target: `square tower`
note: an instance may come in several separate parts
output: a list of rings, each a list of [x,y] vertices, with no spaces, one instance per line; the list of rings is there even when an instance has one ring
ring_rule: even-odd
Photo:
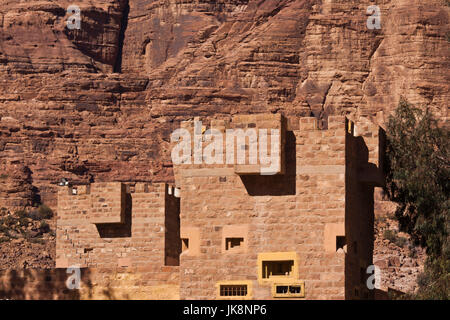
[[[272,174],[264,174],[258,165],[224,163],[190,163],[175,166],[177,186],[181,189],[181,232],[185,246],[180,258],[180,297],[187,299],[349,299],[370,298],[371,294],[366,285],[366,268],[372,264],[373,240],[373,188],[383,182],[379,151],[381,130],[368,122],[358,127],[360,136],[355,136],[355,124],[342,116],[329,116],[327,129],[319,130],[316,118],[302,118],[288,128],[286,119],[279,115],[234,116],[230,122],[211,122],[224,135],[222,142],[227,152],[231,140],[226,137],[229,128],[259,129],[263,119],[267,129],[280,129],[279,140],[283,145],[273,159],[280,159],[282,169]],[[251,132],[244,132],[246,146],[234,145],[232,150],[252,150]],[[192,128],[194,123],[183,123],[183,128]],[[256,143],[259,151],[259,134]]]

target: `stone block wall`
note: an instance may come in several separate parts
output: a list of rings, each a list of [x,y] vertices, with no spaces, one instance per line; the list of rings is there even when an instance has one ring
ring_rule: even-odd
[[[57,269],[77,265],[91,274],[91,279],[86,279],[90,293],[81,297],[97,296],[107,291],[101,289],[113,284],[122,297],[138,296],[143,298],[162,297],[177,297],[183,299],[202,299],[231,298],[234,290],[241,290],[243,299],[276,299],[290,296],[284,292],[277,292],[276,285],[298,288],[302,293],[289,297],[300,299],[319,299],[372,298],[371,293],[365,290],[366,269],[372,262],[373,240],[373,188],[378,186],[382,165],[379,154],[381,133],[366,123],[358,126],[360,135],[355,134],[355,124],[341,116],[330,116],[325,130],[319,129],[316,118],[285,119],[279,115],[234,116],[231,120],[211,121],[210,125],[223,131],[229,128],[277,128],[281,130],[282,149],[278,155],[284,169],[275,175],[265,175],[258,172],[236,170],[235,164],[192,164],[175,165],[176,188],[162,184],[123,184],[119,182],[60,187],[58,194],[57,249]],[[193,132],[192,122],[186,122],[181,125]],[[202,134],[207,130],[206,126],[200,128]],[[118,274],[117,279],[107,273]]]
[[[91,188],[87,186],[90,190],[91,209],[89,215],[89,221],[94,224],[105,224],[116,223],[120,224],[125,222],[126,196],[126,186],[121,183],[110,183],[106,184],[93,184]],[[77,192],[76,189],[72,188],[72,192]]]
[[[179,257],[181,252],[180,223],[180,198],[175,196],[176,191],[174,187],[169,186],[167,190],[168,194],[165,198],[165,237],[164,241],[165,245],[165,265],[170,265],[179,266]]]
[[[217,288],[222,282],[249,283],[252,299],[272,299],[274,295],[272,286],[273,282],[304,283],[304,299],[326,299],[369,298],[353,289],[361,290],[361,268],[365,269],[371,263],[373,219],[373,186],[361,180],[368,161],[378,159],[378,136],[366,133],[366,137],[354,137],[352,124],[339,115],[328,118],[328,129],[319,131],[316,118],[300,118],[296,124],[290,119],[290,130],[285,133],[285,174],[269,176],[250,174],[237,174],[233,167],[200,165],[180,166],[177,184],[181,189],[181,231],[189,246],[180,256],[180,296],[184,299],[208,299],[219,298]],[[272,281],[262,278],[264,256],[273,255],[293,260],[292,273],[287,277],[279,277]],[[354,248],[355,242],[359,250],[350,253]],[[231,246],[227,251],[227,240]]]
[[[142,267],[155,269],[155,276],[158,277],[157,269],[165,266],[166,257],[173,257],[177,255],[171,243],[179,243],[179,228],[176,223],[179,212],[178,205],[179,200],[173,194],[169,194],[169,186],[163,183],[157,184],[150,184],[138,183],[126,186],[121,183],[96,183],[86,186],[76,186],[77,191],[73,192],[74,186],[60,188],[58,195],[57,242],[56,251],[57,259],[56,268],[64,268],[75,265],[92,268]],[[97,209],[98,205],[110,201],[116,210],[115,217],[121,209],[124,213],[123,223],[107,220],[91,220]],[[166,239],[172,239],[169,244]]]
[[[285,154],[287,119],[280,114],[253,114],[251,115],[235,115],[222,120],[215,119],[211,121],[197,117],[192,120],[181,122],[180,128],[189,133],[190,151],[189,163],[183,163],[183,168],[233,168],[236,174],[243,175],[258,175],[262,172],[267,175],[280,174],[285,173]],[[206,151],[206,146],[210,145],[211,141],[221,146],[221,153],[212,152],[213,163],[209,163],[197,155],[211,154]],[[175,182],[179,187],[179,168],[176,163],[174,167]],[[259,148],[262,144],[262,140],[266,149],[265,155],[266,159],[262,160]],[[172,149],[179,143],[184,141],[185,136],[172,144]],[[258,145],[258,150],[251,147]]]
[[[199,235],[199,255],[190,254],[191,249],[181,254],[180,294],[182,298],[206,299],[217,298],[216,288],[217,282],[231,280],[237,281],[251,280],[253,299],[271,299],[272,295],[270,283],[260,283],[258,272],[258,254],[276,252],[296,252],[297,280],[305,282],[305,299],[345,298],[344,284],[345,278],[345,253],[335,251],[325,252],[325,226],[329,224],[339,224],[343,226],[345,221],[345,125],[343,117],[330,117],[329,130],[317,130],[315,118],[300,119],[299,129],[286,133],[286,171],[284,175],[265,176],[259,175],[238,176],[232,168],[193,168],[181,169],[181,228],[197,228]],[[222,251],[224,229],[247,229],[241,236],[245,242],[245,250]]]
[[[374,234],[374,188],[383,186],[384,180],[383,163],[384,137],[384,131],[366,120],[362,119],[357,123],[347,120],[346,125],[347,129],[346,140],[346,222],[345,226],[347,247],[346,272],[346,297],[350,299],[373,299],[375,292],[367,288],[367,278],[373,273],[367,274],[367,267],[373,264]]]

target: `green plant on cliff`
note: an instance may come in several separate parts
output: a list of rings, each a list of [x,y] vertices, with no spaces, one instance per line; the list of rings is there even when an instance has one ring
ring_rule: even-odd
[[[408,242],[408,240],[406,238],[398,236],[397,232],[393,231],[395,230],[386,229],[383,233],[383,237],[393,243],[399,247],[404,247]]]
[[[28,215],[31,219],[36,220],[49,219],[53,217],[53,211],[47,205],[43,204],[42,204],[36,209],[38,210],[32,210]]]
[[[415,243],[426,248],[428,259],[424,271],[419,280],[419,291],[415,298],[432,299],[449,299],[450,249],[449,236],[450,232],[449,209],[450,175],[449,166],[450,162],[449,133],[448,129],[439,126],[428,108],[420,109],[410,105],[406,100],[402,99],[394,114],[390,117],[387,127],[387,182],[386,191],[392,201],[398,204],[395,215],[399,223],[401,231],[409,233]]]
[[[53,217],[53,213],[52,209],[47,206],[48,205],[42,204],[38,207],[38,210],[40,214],[43,219],[49,219]]]

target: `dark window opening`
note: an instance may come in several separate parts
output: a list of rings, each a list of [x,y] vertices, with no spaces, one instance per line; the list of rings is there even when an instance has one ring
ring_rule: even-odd
[[[275,285],[275,297],[301,297],[303,294],[302,290],[302,286],[298,284],[288,284],[284,285]]]
[[[301,292],[301,286],[289,286],[289,292],[292,294],[300,294]]]
[[[97,229],[101,238],[120,238],[131,237],[132,225],[132,203],[131,194],[126,194],[125,203],[125,215],[123,223],[104,223],[96,224]]]
[[[286,286],[276,286],[276,293],[279,294],[287,294],[288,292],[288,288],[290,287]]]
[[[267,279],[271,277],[289,276],[291,275],[293,270],[294,262],[293,260],[288,260],[284,261],[263,261],[262,265],[263,269],[263,278]]]
[[[246,296],[247,294],[247,285],[220,285],[220,296]]]
[[[345,236],[336,236],[336,251],[340,249],[344,249],[344,247],[346,244],[346,240]]]
[[[186,251],[185,250],[189,249],[189,239],[187,238],[183,238],[181,239],[182,245],[182,252]]]
[[[229,250],[236,247],[240,247],[242,244],[244,240],[244,238],[226,238],[226,250]]]

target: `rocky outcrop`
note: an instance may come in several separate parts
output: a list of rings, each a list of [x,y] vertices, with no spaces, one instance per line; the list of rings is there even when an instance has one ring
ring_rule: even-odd
[[[23,165],[19,160],[13,159],[6,164],[0,165],[0,197],[2,201],[1,207],[6,208],[13,208],[18,209],[32,205],[38,199],[38,195],[35,189],[32,185],[32,173],[28,167]]]
[[[219,117],[224,114],[266,112],[281,112],[288,116],[312,114],[325,119],[329,114],[378,115],[378,122],[393,109],[402,94],[413,103],[431,105],[443,119],[447,116],[449,49],[446,34],[449,29],[449,8],[441,1],[387,0],[377,3],[381,10],[381,30],[371,30],[366,27],[368,1],[271,0],[175,1],[110,0],[80,1],[81,30],[69,30],[65,24],[72,14],[65,11],[71,3],[64,1],[34,1],[2,0],[0,8],[0,164],[15,158],[31,170],[33,184],[44,201],[54,205],[54,184],[63,177],[78,181],[110,180],[171,181],[169,136],[178,121],[197,116]]]
[[[374,264],[380,268],[381,274],[381,288],[385,290],[388,288],[394,289],[404,293],[417,293],[418,287],[417,279],[423,269],[426,258],[425,250],[413,245],[408,235],[398,231],[398,223],[391,218],[385,217],[376,219],[375,230],[375,234],[374,255],[373,260]]]
[[[110,181],[173,181],[170,153],[170,133],[179,126],[177,122],[197,116],[219,118],[229,114],[269,112],[282,113],[288,117],[312,114],[324,120],[332,113],[356,118],[365,114],[381,125],[402,96],[417,105],[429,105],[441,120],[446,121],[449,95],[449,7],[444,0],[384,0],[380,1],[316,0],[206,0],[186,1],[110,0],[76,1],[81,11],[81,30],[69,30],[65,24],[72,14],[65,11],[73,2],[64,0],[41,1],[0,0],[0,190],[0,207],[28,205],[38,200],[55,206],[55,186],[62,177],[77,182]],[[381,29],[367,29],[367,8],[375,3],[381,9]]]
[[[29,211],[20,210],[15,213],[10,212],[4,208],[0,208],[0,269],[42,268],[46,269],[55,267],[55,249],[56,243],[55,238],[56,220],[48,216],[42,216],[49,213],[47,212],[35,210]]]

